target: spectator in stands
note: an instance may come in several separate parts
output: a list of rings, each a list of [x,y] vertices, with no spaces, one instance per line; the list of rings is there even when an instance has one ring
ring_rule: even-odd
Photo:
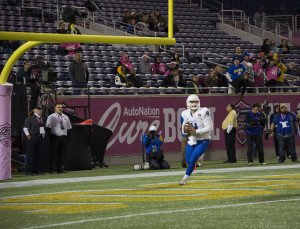
[[[118,73],[117,74],[115,77],[115,86],[120,87],[130,87],[132,83],[129,80],[126,76],[125,73],[125,67],[123,66],[119,66],[117,70]]]
[[[183,71],[178,69],[179,70],[175,69],[178,71],[179,80],[177,85],[175,86],[180,87],[186,87],[187,85],[187,83],[185,79],[184,81],[183,75]]]
[[[276,63],[274,59],[272,58],[268,58],[266,63],[265,63],[263,67],[265,70],[266,77],[267,79],[266,86],[269,87],[276,87],[277,85],[277,79],[280,75],[281,73],[279,69],[275,66]],[[275,89],[271,89],[271,92],[275,92],[277,90]]]
[[[254,19],[256,20],[256,25],[259,27],[261,27],[261,23],[263,22],[263,19],[266,15],[264,11],[264,8],[262,7],[260,7],[258,13],[257,11],[254,15]]]
[[[276,41],[275,40],[271,40],[270,45],[270,50],[274,52],[272,53],[276,53],[277,52]]]
[[[75,88],[80,88],[85,87],[87,83],[89,78],[89,74],[88,69],[85,63],[83,62],[82,61],[82,56],[81,52],[76,52],[73,62],[69,65],[69,71],[68,69],[70,80],[74,83],[71,85]],[[75,94],[77,95],[81,93],[80,92],[79,90],[75,90],[74,93]]]
[[[162,78],[164,79],[165,77],[169,76],[170,72],[173,70],[177,69],[176,66],[176,62],[170,62],[169,67],[169,68],[164,74]]]
[[[250,54],[248,53],[244,53],[244,61],[242,62],[241,63],[248,72],[250,72],[253,68],[253,66],[251,62],[250,61]]]
[[[198,75],[194,74],[192,78],[192,82],[191,80],[187,85],[187,88],[191,88],[192,89],[188,89],[187,92],[189,94],[196,94],[203,93],[201,86],[199,83],[199,79]]]
[[[136,23],[144,21],[143,20],[143,15],[141,11],[142,10],[139,10],[135,13],[134,18],[136,19]]]
[[[246,90],[246,87],[249,87],[251,85],[249,79],[249,72],[245,71],[244,73],[243,71],[243,76],[238,77],[234,79],[234,80],[229,83],[234,87],[236,96],[237,98],[239,95],[240,92],[242,98]],[[242,88],[242,92],[241,90]]]
[[[217,86],[220,87],[228,87],[227,79],[226,78],[224,74],[222,74],[222,67],[221,65],[217,65],[214,69],[215,69],[215,74],[216,74],[218,78],[218,82]]]
[[[155,32],[159,32],[159,28],[157,19],[155,16],[151,18],[150,21],[149,28],[150,30]]]
[[[144,83],[140,77],[136,75],[136,70],[133,68],[131,68],[130,71],[130,77],[129,75],[128,79],[131,83],[131,86],[138,87],[138,88],[143,87],[149,87],[148,85]]]
[[[273,58],[274,56],[274,52],[271,50],[270,50],[267,56],[267,58]]]
[[[172,69],[174,70],[171,70],[169,75],[164,78],[162,84],[163,87],[177,87],[179,82],[179,74],[177,69]]]
[[[77,35],[81,34],[81,33],[78,28],[75,28],[74,24],[70,23],[68,25],[67,34],[77,34]]]
[[[237,57],[236,56],[233,62],[233,64],[227,71],[226,76],[229,82],[229,83],[236,79],[237,78],[243,75],[246,70],[244,66],[240,64],[239,58]],[[229,84],[229,88],[228,93],[230,94],[234,93],[233,92],[232,88],[233,90],[232,84]]]
[[[171,62],[176,62],[176,67],[179,68],[180,66],[180,59],[179,54],[176,50],[175,52],[172,56],[171,58]]]
[[[75,56],[75,53],[78,52],[82,52],[82,49],[79,43],[64,43],[60,45],[57,50],[59,55],[64,55]]]
[[[281,45],[278,46],[279,49],[278,53],[281,54],[286,54],[290,53],[290,51],[289,47],[287,43],[287,40],[286,39],[282,39],[282,41]]]
[[[149,56],[147,54],[143,54],[142,58],[139,59],[139,66],[137,70],[137,73],[142,74],[152,74],[152,70],[150,69],[152,69],[151,65],[149,61]]]
[[[135,34],[135,30],[136,20],[133,16],[133,18],[131,18],[129,24],[127,32],[131,34]]]
[[[30,82],[31,69],[31,65],[30,61],[25,61],[22,69],[20,69],[17,73],[17,80],[16,78],[17,83],[22,83],[26,85],[26,84]]]
[[[145,27],[149,29],[150,24],[149,21],[149,14],[143,14],[142,18],[142,22],[143,22]]]
[[[280,68],[280,74],[277,79],[277,86],[284,86],[284,78],[283,80],[284,74],[287,70],[286,66],[283,64],[282,60],[281,55],[279,55],[276,53],[273,58],[274,59],[276,63],[276,66],[279,70]],[[280,89],[281,92],[284,90]]]
[[[263,67],[262,60],[261,56],[259,56],[256,58],[256,62],[253,66],[254,80],[254,86],[256,87],[260,87],[264,86],[264,71]]]
[[[155,12],[154,10],[154,15],[157,19],[158,23],[158,27],[160,27],[165,28],[167,24],[167,23],[166,19],[162,16],[158,10],[156,10]]]
[[[209,74],[209,75],[206,80],[206,83],[208,87],[217,87],[218,83],[218,79],[219,80],[217,75],[215,71],[215,69],[213,69]]]
[[[268,55],[270,51],[270,40],[268,39],[264,39],[263,45],[261,46],[260,51],[260,52],[264,52],[266,56],[267,55]]]
[[[62,20],[59,24],[59,27],[56,31],[56,33],[62,34],[66,34],[67,32],[67,30],[65,28],[65,24]]]
[[[117,70],[119,66],[124,66],[125,68],[125,75],[128,74],[130,74],[130,71],[133,67],[129,60],[128,55],[124,53],[121,56],[120,60],[117,66]]]
[[[3,48],[2,53],[7,54],[11,54],[16,50],[18,49],[21,44],[20,41],[4,40],[2,46],[3,44]]]
[[[236,45],[235,50],[235,54],[232,60],[233,63],[236,58],[236,56],[241,64],[244,60],[244,57],[241,52],[241,49],[239,45]]]
[[[126,10],[124,15],[122,19],[122,22],[128,24],[130,23],[131,15],[131,11],[130,10]]]
[[[161,60],[159,56],[156,56],[155,59],[155,63],[152,64],[152,72],[153,74],[157,74],[164,75],[167,70],[167,68],[165,64],[161,62]]]
[[[295,63],[294,62],[290,62],[287,69],[286,74],[294,76],[297,76],[297,72],[295,67]]]

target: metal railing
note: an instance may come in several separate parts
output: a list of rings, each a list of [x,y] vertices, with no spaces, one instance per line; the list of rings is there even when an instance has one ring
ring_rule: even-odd
[[[271,15],[269,16],[264,16],[264,20],[272,19],[274,21],[278,23],[278,28],[282,30],[283,32],[288,31],[289,28],[292,32],[294,35],[295,29],[295,19],[293,15]]]
[[[295,15],[295,21],[294,19],[295,23],[295,33],[296,33],[300,32],[300,14],[296,14],[298,15]]]
[[[263,29],[273,32],[274,34],[282,36],[283,35],[288,35],[290,39],[291,38],[294,30],[294,22],[292,22],[292,26],[291,26],[287,23],[284,24],[279,22],[278,20],[274,20],[273,18],[276,18],[276,15],[272,16],[266,16],[263,18],[263,22],[262,25],[264,26]],[[295,19],[291,20],[294,21],[294,20]]]
[[[71,93],[75,91],[81,92],[76,96],[99,95],[108,95],[112,96],[129,95],[133,95],[133,96],[145,94],[149,95],[150,94],[164,95],[177,94],[189,94],[189,91],[195,88],[176,87],[178,88],[172,87],[143,87],[139,88],[133,87],[129,88],[125,87],[117,88],[118,87],[104,88],[105,87],[100,88],[91,86],[85,88],[71,88],[57,87],[56,92],[61,96],[67,96]],[[280,92],[281,94],[288,93],[300,93],[300,87],[292,85],[293,86],[285,86],[265,87],[267,86],[259,87],[247,87],[245,94],[249,94],[249,95],[257,93],[262,94],[276,93],[276,94]],[[197,87],[201,91],[202,89],[202,94],[228,94],[229,87]],[[69,93],[65,95],[66,91]],[[100,92],[102,94],[96,94]]]
[[[240,10],[221,10],[218,15],[219,20],[220,20],[224,23],[233,23],[235,26],[236,28],[237,23],[245,23],[246,19],[246,16],[244,11]]]
[[[197,3],[201,11],[202,10],[208,8],[213,12],[220,12],[218,11],[223,10],[223,3],[217,0],[199,0],[198,2],[190,0],[189,3],[191,6],[193,3]]]

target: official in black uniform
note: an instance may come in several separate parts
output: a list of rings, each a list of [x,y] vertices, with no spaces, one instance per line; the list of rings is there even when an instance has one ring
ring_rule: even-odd
[[[42,118],[42,107],[41,105],[37,105],[35,106],[34,107],[34,112],[32,115],[28,116],[25,122],[23,130],[26,136],[27,153],[26,160],[25,175],[44,174],[41,170],[41,166],[42,156],[44,148],[45,123],[43,119]]]

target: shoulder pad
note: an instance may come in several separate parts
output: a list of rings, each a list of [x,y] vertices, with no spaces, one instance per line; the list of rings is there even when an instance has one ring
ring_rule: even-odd
[[[201,115],[202,117],[209,116],[210,116],[210,110],[208,108],[204,107],[200,108],[198,111]]]
[[[188,109],[183,111],[182,111],[181,115],[183,118],[189,115],[190,114],[190,110]]]

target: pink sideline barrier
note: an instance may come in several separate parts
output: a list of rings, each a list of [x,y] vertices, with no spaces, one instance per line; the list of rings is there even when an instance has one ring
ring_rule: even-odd
[[[170,97],[133,97],[91,98],[91,115],[94,122],[113,131],[113,135],[108,143],[106,155],[124,155],[137,154],[141,153],[141,131],[145,132],[151,125],[155,125],[164,138],[164,144],[162,148],[165,152],[181,152],[180,114],[185,108],[186,96],[180,97],[169,96]],[[214,122],[214,129],[209,149],[214,150],[225,150],[224,134],[221,125],[227,114],[225,108],[229,102],[237,105],[238,122],[243,122],[244,116],[241,111],[249,109],[250,105],[255,102],[263,104],[266,96],[247,96],[241,101],[232,96],[200,96],[201,106],[209,108]],[[287,104],[289,110],[295,112],[296,108],[300,108],[300,99],[299,95],[268,95],[267,99],[271,108],[271,113],[273,113],[273,106],[277,104],[283,103]],[[239,129],[239,125],[237,133],[237,140],[236,145],[237,149],[247,148],[245,131]],[[87,104],[87,100],[80,98],[73,98],[63,100],[67,103],[74,104]],[[271,138],[264,142],[264,146],[273,147],[273,139]],[[299,137],[296,137],[296,144],[300,146]]]
[[[11,97],[13,86],[12,84],[0,84],[0,106],[1,104],[0,113],[0,180],[6,180],[11,178]]]

